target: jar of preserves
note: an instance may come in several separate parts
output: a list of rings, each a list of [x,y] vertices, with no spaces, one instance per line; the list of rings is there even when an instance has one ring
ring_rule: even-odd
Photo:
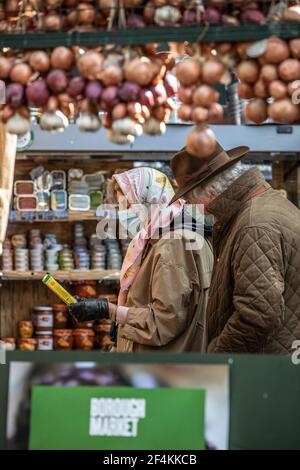
[[[24,339],[28,338],[32,338],[33,334],[33,323],[32,321],[28,321],[22,320],[18,322],[18,332],[19,338]]]
[[[4,337],[0,339],[0,350],[12,351],[16,349],[16,342],[15,338],[8,337]]]
[[[97,297],[100,299],[105,299],[109,302],[115,304],[117,304],[117,295],[115,294],[102,294]]]
[[[73,330],[67,329],[56,329],[53,334],[54,338],[54,349],[61,350],[72,350],[73,348]]]
[[[98,349],[102,351],[109,351],[112,347],[114,344],[112,340],[111,339],[111,321],[109,320],[101,320],[101,323],[95,326],[95,330],[96,334],[95,344],[97,348]]]
[[[18,349],[19,349],[23,351],[32,351],[36,350],[37,346],[37,340],[34,338],[26,338],[22,339],[19,339],[17,345],[18,343]]]
[[[53,311],[53,316],[54,328],[57,329],[66,329],[68,322],[68,309],[66,305],[62,304],[54,304],[51,306]]]
[[[93,330],[89,329],[75,329],[74,331],[75,349],[86,350],[92,350],[94,345],[95,336],[95,332]]]
[[[36,335],[37,343],[37,350],[43,351],[44,350],[53,350],[53,336],[52,331],[41,331]]]
[[[49,331],[53,329],[53,311],[51,307],[47,306],[38,306],[33,308],[33,320],[36,331]]]

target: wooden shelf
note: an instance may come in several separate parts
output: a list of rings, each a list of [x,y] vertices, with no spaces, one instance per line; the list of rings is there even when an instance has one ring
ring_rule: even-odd
[[[95,280],[119,280],[120,272],[115,270],[93,270],[85,271],[71,270],[69,271],[50,271],[54,278],[60,281],[72,281]],[[46,275],[46,271],[41,272],[27,271],[23,272],[13,271],[2,271],[2,279],[5,280],[41,280]]]
[[[15,33],[8,33],[0,34],[0,48],[9,47],[14,48],[35,49],[37,45],[41,48],[49,48],[64,45],[69,47],[79,45],[88,47],[99,46],[103,46],[111,44],[128,45],[137,45],[155,42],[159,43],[174,42],[182,42],[186,41],[191,42],[216,42],[239,41],[253,41],[265,38],[274,35],[287,39],[300,37],[300,22],[283,22],[281,23],[273,23],[261,25],[254,24],[238,25],[212,26],[207,29],[203,26],[191,26],[185,27],[181,26],[169,27],[151,27],[140,30],[131,29],[115,31],[108,31],[104,29],[100,29],[92,32],[50,32],[40,33],[30,32],[25,34]]]
[[[11,211],[9,218],[9,223],[41,223],[62,222],[66,222],[89,221],[95,221],[100,220],[100,217],[97,217],[95,211],[91,210],[92,211],[66,211],[66,217],[55,217],[55,213],[51,214],[51,218],[53,215],[53,218],[45,219],[41,218],[43,213],[41,212],[31,212],[34,214],[32,219],[23,218],[28,212]],[[14,215],[16,216],[14,219]]]

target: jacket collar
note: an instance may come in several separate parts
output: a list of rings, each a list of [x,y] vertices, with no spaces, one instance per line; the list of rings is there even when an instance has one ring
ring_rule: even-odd
[[[270,186],[265,180],[261,172],[256,168],[252,168],[244,173],[225,191],[207,206],[207,210],[215,217],[218,225],[223,225],[233,217],[245,203],[247,196],[250,196],[258,186],[263,185],[269,190]]]

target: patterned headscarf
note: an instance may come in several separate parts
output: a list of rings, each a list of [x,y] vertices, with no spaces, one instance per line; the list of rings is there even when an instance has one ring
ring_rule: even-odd
[[[151,205],[155,204],[154,210],[150,210],[147,225],[138,232],[129,245],[121,270],[120,283],[120,291],[118,301],[118,305],[125,305],[127,297],[128,291],[133,283],[140,269],[143,252],[146,246],[148,239],[161,228],[166,227],[173,219],[179,215],[183,208],[184,201],[179,199],[173,205],[167,206],[174,194],[174,191],[169,180],[166,175],[159,171],[151,168],[139,167],[113,176],[127,200],[131,204],[140,204]]]

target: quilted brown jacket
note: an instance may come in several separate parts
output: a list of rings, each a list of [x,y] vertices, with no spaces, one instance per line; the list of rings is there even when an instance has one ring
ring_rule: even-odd
[[[300,340],[300,211],[290,202],[269,186],[257,168],[249,170],[241,176],[222,194],[209,205],[208,209],[216,218],[213,237],[215,260],[207,313],[208,352],[234,352],[287,354],[291,353],[293,340]],[[258,188],[266,191],[256,195]]]

